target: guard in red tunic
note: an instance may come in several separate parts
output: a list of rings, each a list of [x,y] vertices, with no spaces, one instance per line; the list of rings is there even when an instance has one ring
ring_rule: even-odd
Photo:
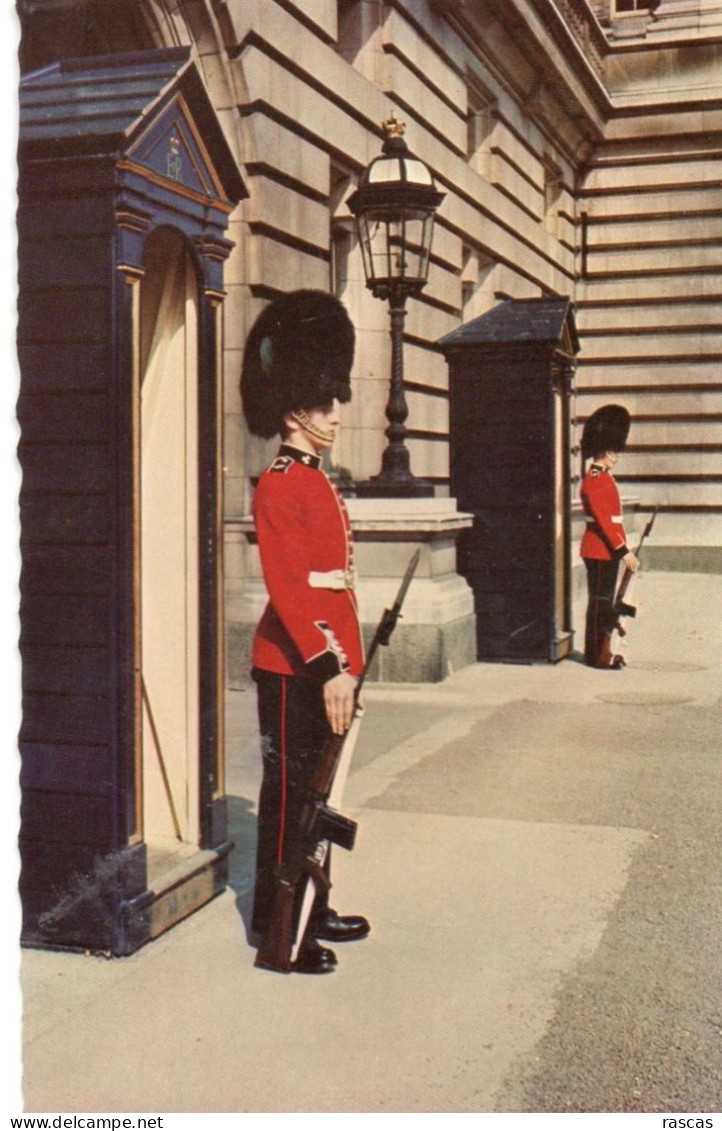
[[[586,421],[582,437],[582,457],[593,460],[584,477],[581,488],[581,499],[586,519],[586,528],[581,542],[580,553],[585,563],[588,583],[588,601],[585,631],[585,662],[588,666],[611,668],[598,663],[605,637],[613,625],[613,606],[620,561],[634,571],[637,567],[637,559],[628,546],[623,521],[620,496],[612,471],[625,447],[630,425],[630,415],[623,406],[611,404],[601,407]],[[611,670],[624,667],[623,657],[615,657]]]
[[[253,677],[257,685],[263,768],[259,805],[256,874],[252,928],[259,937],[267,932],[279,868],[285,862],[319,756],[330,733],[343,734],[351,722],[356,681],[363,668],[363,652],[356,598],[351,526],[345,504],[322,467],[321,453],[332,445],[339,423],[339,404],[351,400],[350,374],[354,351],[354,329],[342,304],[326,291],[301,290],[278,297],[260,315],[250,332],[244,355],[241,384],[244,412],[251,432],[267,439],[280,432],[282,442],[277,456],[260,477],[254,496],[254,515],[260,554],[269,600],[256,631],[253,648]],[[317,895],[295,970],[302,973],[326,973],[335,969],[335,954],[316,940],[346,941],[365,937],[370,928],[362,916],[341,916],[328,906],[326,895]],[[296,912],[299,916],[303,888],[297,893]]]

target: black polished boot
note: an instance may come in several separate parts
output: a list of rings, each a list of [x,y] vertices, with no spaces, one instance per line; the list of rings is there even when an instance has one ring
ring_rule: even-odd
[[[341,942],[359,940],[365,938],[371,930],[369,922],[363,916],[340,916],[333,908],[327,908],[314,917],[311,927],[311,933],[317,938],[335,942]]]
[[[308,974],[324,974],[333,972],[337,964],[336,956],[330,949],[323,947],[314,939],[310,939],[304,942],[292,967],[293,972]]]

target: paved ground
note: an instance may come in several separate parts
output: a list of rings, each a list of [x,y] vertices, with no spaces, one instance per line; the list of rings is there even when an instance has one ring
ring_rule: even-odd
[[[335,857],[335,901],[340,910],[366,912],[374,923],[369,940],[337,948],[340,967],[328,978],[285,977],[255,970],[247,938],[257,772],[253,692],[233,692],[229,701],[231,818],[236,845],[231,890],[138,954],[118,961],[32,951],[23,955],[25,1107],[31,1112],[679,1112],[714,1112],[722,1109],[719,776],[722,577],[650,573],[639,586],[640,613],[629,642],[630,666],[623,673],[594,672],[572,659],[555,666],[474,665],[437,686],[373,687],[347,793],[347,811],[361,822],[356,849]]]

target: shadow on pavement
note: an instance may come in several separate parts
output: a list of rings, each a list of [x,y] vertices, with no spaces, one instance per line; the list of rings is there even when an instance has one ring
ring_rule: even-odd
[[[255,865],[257,816],[254,811],[255,803],[247,798],[229,795],[228,800],[228,838],[234,842],[235,847],[230,856],[229,875],[229,885],[236,895],[236,906],[244,925],[247,939],[250,935]]]

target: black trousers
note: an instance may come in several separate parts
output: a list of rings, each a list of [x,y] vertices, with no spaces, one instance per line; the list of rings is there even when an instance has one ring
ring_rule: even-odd
[[[584,562],[587,570],[588,600],[585,629],[585,663],[592,666],[596,665],[605,637],[613,625],[613,603],[619,570],[619,562],[615,560],[598,560],[585,558]]]
[[[322,685],[301,676],[292,677],[255,669],[252,674],[257,686],[258,710],[263,766],[263,775],[259,798],[256,868],[252,929],[259,935],[264,935],[268,929],[276,886],[277,869],[286,861],[301,818],[309,787],[325,743],[331,732],[324,707]],[[297,890],[294,911],[294,933],[300,916],[306,882],[305,878]],[[328,903],[328,893],[317,893],[311,917],[323,912]],[[329,873],[330,849],[324,866]]]

